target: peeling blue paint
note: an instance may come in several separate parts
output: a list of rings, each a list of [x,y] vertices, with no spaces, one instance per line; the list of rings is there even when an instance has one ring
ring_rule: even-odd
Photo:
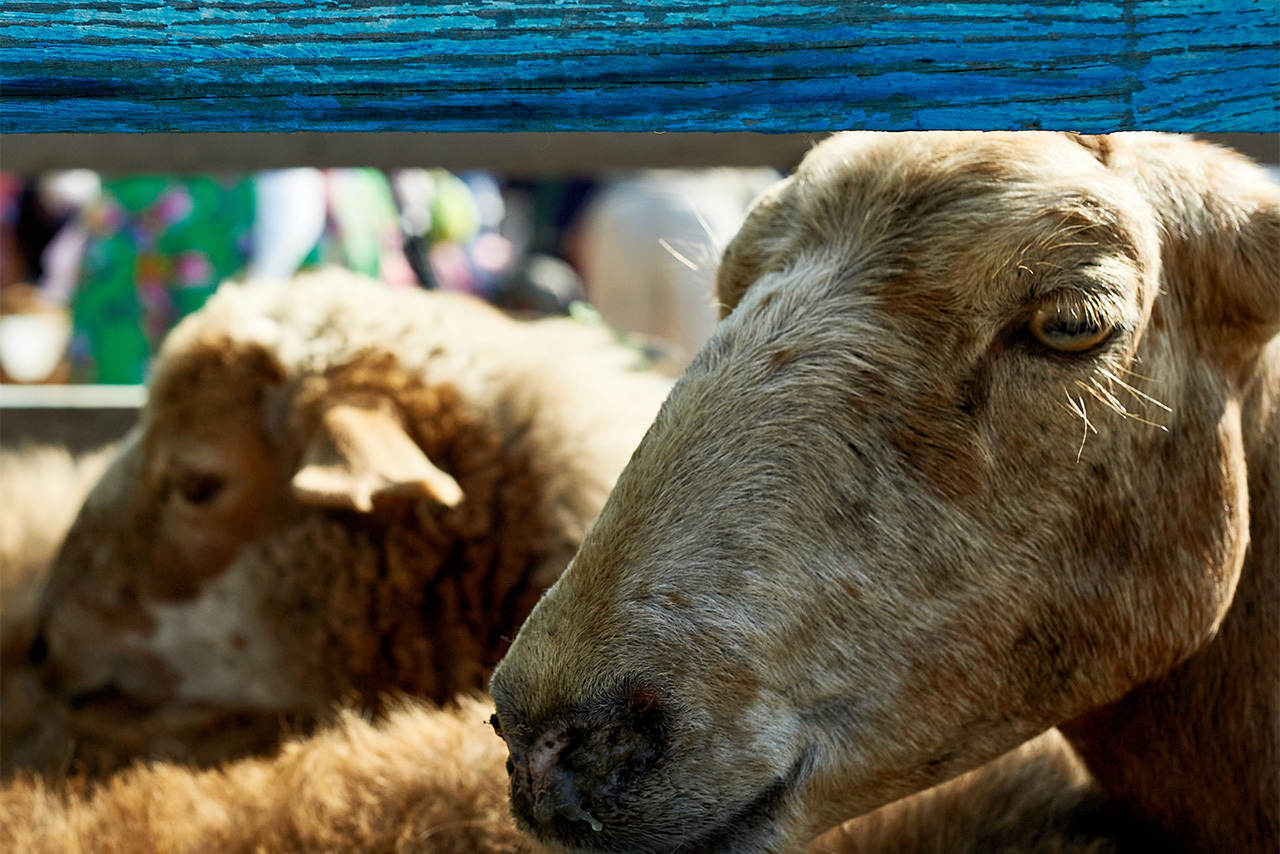
[[[1130,129],[1280,131],[1280,3],[1270,0],[1118,0],[1114,2],[827,2],[803,0],[712,5],[690,0],[528,0],[524,2],[397,3],[373,0],[218,0],[197,3],[160,0],[7,0],[0,9],[0,129],[5,132],[222,131],[680,131],[751,130],[773,132],[869,129],[1046,127],[1094,131]]]

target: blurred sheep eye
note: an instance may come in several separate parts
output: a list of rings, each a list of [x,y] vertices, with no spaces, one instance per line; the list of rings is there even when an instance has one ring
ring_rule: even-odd
[[[1106,341],[1114,330],[1114,326],[1092,315],[1082,307],[1068,304],[1047,303],[1039,308],[1031,319],[1029,326],[1031,332],[1041,343],[1057,351],[1072,353],[1080,353],[1091,349]]]
[[[222,491],[226,484],[224,479],[215,475],[196,473],[187,473],[181,477],[178,483],[178,490],[183,499],[192,505],[201,505],[206,504],[215,499]]]

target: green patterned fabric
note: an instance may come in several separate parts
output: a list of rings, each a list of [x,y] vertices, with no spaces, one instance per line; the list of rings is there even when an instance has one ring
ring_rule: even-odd
[[[84,217],[88,238],[79,283],[72,301],[74,333],[71,352],[77,382],[139,383],[145,380],[149,361],[165,334],[180,318],[200,308],[222,280],[238,274],[249,258],[255,202],[251,177],[139,175],[104,180],[102,198]]]

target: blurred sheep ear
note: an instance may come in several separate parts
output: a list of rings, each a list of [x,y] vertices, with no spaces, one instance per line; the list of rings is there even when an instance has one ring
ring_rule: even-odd
[[[376,498],[429,499],[447,507],[456,506],[462,499],[462,490],[454,479],[431,462],[422,450],[407,434],[396,416],[386,408],[369,408],[350,405],[335,405],[324,411],[319,428],[304,451],[300,468],[292,479],[293,494],[303,504],[371,512]]]

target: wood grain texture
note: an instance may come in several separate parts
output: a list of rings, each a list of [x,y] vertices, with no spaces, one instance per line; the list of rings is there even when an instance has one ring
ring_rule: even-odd
[[[0,129],[6,132],[285,131],[711,131],[802,132],[842,129],[1052,128],[1102,132],[1126,129],[1275,131],[1280,128],[1280,6],[1275,0],[1045,0],[1041,2],[704,2],[700,0],[509,0],[505,2],[379,2],[375,0],[175,0],[5,0],[0,11]]]

